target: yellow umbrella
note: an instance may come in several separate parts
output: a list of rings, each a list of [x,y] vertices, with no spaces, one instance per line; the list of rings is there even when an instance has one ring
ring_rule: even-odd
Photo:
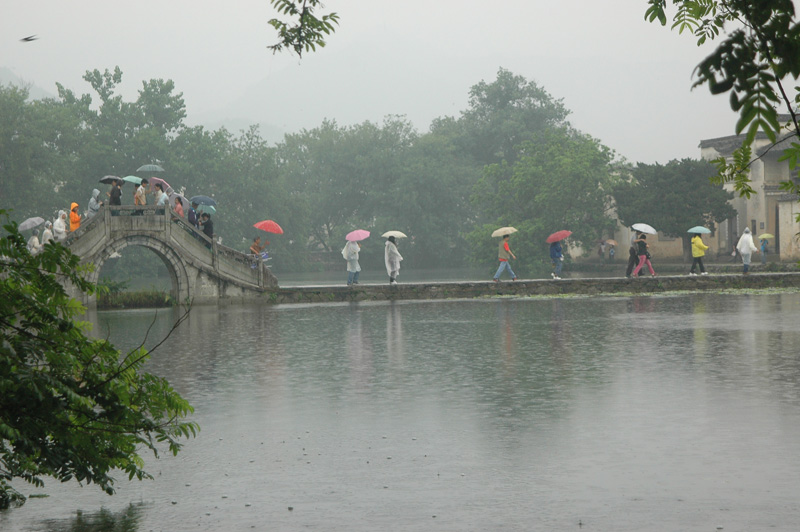
[[[765,239],[770,240],[768,239],[773,239],[775,238],[774,235],[773,235],[769,233],[764,233],[758,236],[759,241],[760,240]]]

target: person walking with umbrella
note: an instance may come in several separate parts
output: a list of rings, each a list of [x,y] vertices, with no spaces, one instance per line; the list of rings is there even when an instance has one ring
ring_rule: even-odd
[[[195,202],[192,202],[189,210],[187,214],[187,218],[188,222],[196,228],[199,228],[198,218],[197,213],[197,209],[199,205]]]
[[[550,258],[554,268],[554,272],[551,272],[552,279],[560,280],[560,278],[564,258],[563,255],[563,249],[560,240],[551,243],[549,249]]]
[[[656,276],[657,275],[654,270],[650,261],[649,246],[646,241],[646,236],[643,232],[634,242],[637,247],[637,251],[639,259],[639,264],[634,269],[632,273],[633,277],[637,276],[642,267],[646,264],[652,276]]]
[[[121,180],[114,180],[111,185],[111,189],[108,194],[109,196],[109,205],[121,205],[121,199],[122,193],[121,188],[123,181]]]
[[[400,263],[403,259],[396,246],[396,240],[395,236],[389,236],[385,244],[385,264],[390,280],[390,285],[397,285],[396,279],[399,274]]]
[[[509,247],[509,234],[504,234],[498,246],[498,259],[500,263],[498,268],[493,278],[494,282],[500,282],[499,278],[503,271],[507,269],[513,281],[517,281],[517,276],[510,267],[509,260],[512,258],[516,259],[516,257]]]
[[[737,244],[736,248],[742,257],[743,265],[743,274],[745,275],[749,274],[749,268],[751,260],[751,256],[753,252],[758,252],[758,248],[754,244],[751,232],[749,227],[745,227],[744,231]]]
[[[347,285],[350,286],[354,284],[358,284],[358,280],[361,269],[359,262],[360,242],[354,241],[347,241],[342,251],[342,256],[347,262],[347,270],[348,274],[347,281]]]
[[[691,267],[689,275],[692,276],[698,275],[695,272],[696,266],[699,266],[700,274],[703,275],[708,275],[703,264],[703,258],[705,254],[705,250],[709,249],[702,240],[700,233],[695,233],[691,240],[693,261]]]
[[[761,260],[762,266],[766,266],[768,249],[768,238],[761,238],[760,242]]]

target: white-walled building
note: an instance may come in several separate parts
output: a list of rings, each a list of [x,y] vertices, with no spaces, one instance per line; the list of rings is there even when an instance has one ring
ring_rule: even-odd
[[[750,175],[751,187],[757,192],[749,198],[737,195],[731,201],[738,214],[735,218],[721,224],[717,235],[719,248],[732,250],[745,227],[749,227],[755,237],[763,233],[775,234],[775,239],[770,241],[769,255],[774,260],[777,256],[781,260],[800,260],[800,244],[798,237],[800,226],[796,220],[797,215],[800,211],[797,195],[787,193],[780,189],[780,182],[789,180],[798,181],[798,171],[790,172],[788,161],[778,161],[784,151],[793,142],[799,142],[793,130],[779,139],[778,144],[773,144],[763,133],[759,134],[753,144],[753,161],[750,167]],[[741,146],[744,135],[736,135],[703,140],[700,144],[702,158],[709,161],[723,156],[730,161],[734,151]],[[724,189],[734,192],[732,183],[727,183]],[[788,121],[788,115],[781,115],[781,121]]]

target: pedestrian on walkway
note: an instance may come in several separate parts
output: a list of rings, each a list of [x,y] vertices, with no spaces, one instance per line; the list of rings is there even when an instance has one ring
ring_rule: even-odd
[[[642,233],[635,242],[637,246],[637,252],[639,260],[639,264],[634,269],[632,273],[633,276],[637,276],[644,265],[647,265],[651,275],[653,277],[657,275],[652,266],[650,259],[649,246],[646,241],[646,235]]]
[[[551,261],[555,271],[551,273],[552,278],[556,280],[560,280],[562,278],[560,277],[564,258],[563,255],[563,249],[560,241],[557,241],[550,244],[549,252]]]
[[[351,241],[347,241],[342,251],[342,256],[347,262],[347,270],[348,274],[347,281],[347,285],[350,286],[354,284],[358,284],[358,280],[361,269],[359,262],[360,242]]]
[[[516,281],[517,277],[511,268],[509,263],[509,259],[512,258],[516,259],[516,257],[509,247],[509,235],[507,234],[502,236],[503,237],[498,246],[498,259],[500,263],[496,273],[493,278],[494,282],[499,282],[499,278],[503,271],[507,269],[512,278],[512,281]]]
[[[699,266],[700,274],[703,275],[707,275],[703,262],[703,258],[705,254],[705,250],[709,249],[709,247],[705,245],[699,233],[695,233],[693,238],[691,239],[693,260],[689,275],[692,276],[698,275],[695,271],[697,266]]]
[[[385,244],[385,264],[390,280],[390,285],[397,285],[396,279],[399,274],[400,263],[403,259],[397,248],[395,236],[389,236]]]
[[[768,245],[768,241],[765,237],[763,240],[762,238],[760,242],[761,260],[762,266],[765,266],[767,261]]]
[[[753,252],[758,252],[758,248],[754,244],[751,232],[749,227],[745,227],[744,231],[737,244],[736,249],[741,255],[743,263],[743,274],[745,275],[749,274],[749,269],[751,261],[751,256]]]

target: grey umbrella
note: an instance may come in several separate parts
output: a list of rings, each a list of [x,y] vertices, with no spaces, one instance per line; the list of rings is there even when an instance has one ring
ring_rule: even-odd
[[[31,217],[22,222],[18,227],[19,230],[22,231],[28,230],[37,227],[45,222],[44,218],[38,217]]]

